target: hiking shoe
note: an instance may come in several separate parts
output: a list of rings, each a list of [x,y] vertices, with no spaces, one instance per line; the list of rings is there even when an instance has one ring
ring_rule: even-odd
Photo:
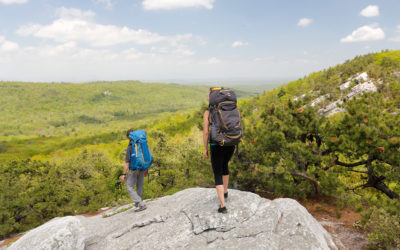
[[[228,197],[228,192],[224,193],[224,199],[227,199]]]
[[[218,209],[218,213],[227,213],[227,209],[225,205],[224,207],[221,208],[220,206]]]
[[[145,204],[141,206],[138,206],[138,209],[134,210],[137,212],[142,211],[148,208],[147,207]]]

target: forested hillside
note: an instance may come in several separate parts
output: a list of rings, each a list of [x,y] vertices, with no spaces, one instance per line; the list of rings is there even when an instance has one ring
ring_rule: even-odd
[[[239,145],[239,152],[231,164],[232,182],[244,190],[267,193],[273,196],[282,196],[303,199],[328,196],[336,198],[338,211],[344,206],[350,206],[363,215],[363,220],[356,225],[370,233],[370,246],[374,248],[389,248],[400,247],[400,200],[400,115],[400,51],[385,51],[380,53],[361,56],[337,66],[318,72],[278,88],[239,102],[245,134],[244,144]],[[89,98],[77,97],[74,112],[67,112],[65,105],[53,106],[34,98],[23,106],[32,112],[37,109],[44,113],[29,114],[25,125],[19,123],[15,114],[4,113],[12,118],[10,124],[2,120],[2,126],[9,126],[9,136],[15,132],[14,126],[23,133],[25,126],[31,127],[32,135],[39,133],[41,125],[61,135],[51,138],[35,137],[4,140],[0,146],[0,168],[2,194],[0,198],[0,237],[5,237],[38,225],[53,217],[96,210],[101,207],[130,202],[127,194],[118,179],[121,172],[127,142],[123,129],[132,126],[145,129],[148,133],[150,146],[156,160],[150,171],[150,182],[145,184],[144,198],[154,198],[197,185],[207,186],[213,183],[210,162],[202,158],[202,113],[206,107],[204,103],[206,88],[194,87],[199,96],[174,91],[173,86],[161,86],[177,94],[171,98],[169,94],[169,104],[162,101],[167,90],[156,101],[138,113],[148,110],[157,113],[179,109],[181,104],[189,107],[193,110],[155,119],[147,119],[138,125],[132,115],[137,111],[126,107],[126,102],[130,102],[124,91],[111,90],[109,85],[100,85],[99,90]],[[45,110],[59,110],[53,114],[62,124],[58,128],[45,119]],[[95,132],[86,137],[79,136],[91,127]],[[80,117],[102,121],[98,123],[83,122]],[[100,111],[90,105],[99,102]],[[120,121],[113,112],[122,112]],[[12,155],[17,155],[13,161],[7,160]],[[154,96],[150,90],[146,98]],[[82,89],[76,93],[82,94],[86,90]],[[56,91],[59,96],[65,95]],[[1,83],[5,86],[11,83]]]
[[[76,84],[66,83],[34,83],[0,82],[0,114],[2,118],[0,122],[0,136],[9,137],[21,135],[31,136],[66,135],[90,135],[117,130],[128,127],[133,123],[145,119],[154,119],[165,113],[171,113],[181,110],[190,110],[196,108],[202,101],[206,101],[205,93],[208,87],[202,86],[185,86],[174,84],[163,84],[145,83],[130,81],[122,81],[120,82],[100,82]]]
[[[0,133],[0,159],[5,159],[29,157],[41,154],[48,154],[54,151],[72,149],[84,145],[89,145],[110,142],[123,139],[125,130],[132,127],[139,128],[144,128],[176,112],[182,114],[199,107],[201,103],[207,100],[207,86],[187,86],[175,84],[164,84],[146,83],[131,81],[122,81],[120,82],[98,82],[77,84],[65,83],[34,83],[0,82]],[[250,92],[238,91],[240,98],[255,95]]]
[[[349,204],[364,215],[363,227],[370,232],[371,247],[391,248],[400,246],[400,204],[399,200],[400,184],[400,51],[386,51],[381,53],[361,56],[345,63],[311,75],[259,96],[242,102],[241,108],[243,116],[246,135],[234,173],[236,181],[246,190],[270,192],[274,195],[302,198],[313,196],[333,196],[338,198],[339,204]],[[336,112],[325,112],[328,108]]]
[[[150,184],[146,184],[145,198],[155,198],[202,182],[206,184],[211,177],[205,161],[197,153],[201,145],[197,124],[198,112],[192,110],[197,109],[207,100],[207,86],[188,86],[173,84],[152,84],[151,83],[128,82],[100,82],[83,84],[49,83],[26,83],[4,82],[0,83],[1,104],[0,137],[0,225],[0,239],[36,226],[56,216],[95,211],[101,207],[127,203],[129,200],[124,187],[119,180],[126,148],[128,141],[125,135],[127,128],[144,129],[148,132],[150,145],[156,158],[150,173]],[[240,98],[252,95],[250,92],[238,91]],[[194,159],[197,163],[191,164]]]

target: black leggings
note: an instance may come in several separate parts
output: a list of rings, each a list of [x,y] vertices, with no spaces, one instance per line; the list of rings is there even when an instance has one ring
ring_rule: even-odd
[[[229,175],[228,163],[232,156],[234,152],[235,146],[226,146],[212,145],[214,146],[210,146],[211,156],[211,161],[214,174],[215,181],[215,185],[223,185],[223,183],[222,176],[227,175]]]

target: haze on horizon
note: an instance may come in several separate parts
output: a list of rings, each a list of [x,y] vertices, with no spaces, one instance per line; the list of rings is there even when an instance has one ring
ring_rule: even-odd
[[[86,82],[100,80],[132,80],[187,83],[206,82],[264,82],[293,80],[348,60],[355,56],[387,49],[400,49],[400,22],[397,11],[400,7],[400,2],[395,0],[379,1],[312,0],[275,2],[259,0],[250,1],[230,0],[90,0],[86,1],[70,0],[49,1],[45,0],[0,0],[0,81]]]

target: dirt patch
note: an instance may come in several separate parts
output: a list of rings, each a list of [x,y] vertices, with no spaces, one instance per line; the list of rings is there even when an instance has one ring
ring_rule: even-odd
[[[22,234],[15,236],[4,240],[4,241],[0,243],[0,248],[5,247],[3,246],[7,246],[12,243],[16,241],[24,235]]]
[[[306,207],[309,212],[316,218],[319,220],[322,219],[326,219],[330,221],[341,223],[345,226],[350,228],[354,228],[354,224],[358,222],[362,219],[360,215],[353,210],[353,209],[349,207],[343,208],[336,208],[337,199],[329,197],[324,197],[320,199],[309,199],[305,201],[299,201],[302,205]]]
[[[78,214],[83,216],[86,217],[92,217],[100,214],[109,210],[109,208],[105,209],[99,210],[95,212],[89,212],[82,214]]]
[[[350,207],[340,208],[336,206],[338,201],[336,198],[328,197],[322,197],[318,199],[309,199],[305,201],[299,201],[320,223],[332,236],[336,244],[339,249],[366,249],[367,241],[367,236],[364,231],[357,227],[361,220],[361,216]]]

